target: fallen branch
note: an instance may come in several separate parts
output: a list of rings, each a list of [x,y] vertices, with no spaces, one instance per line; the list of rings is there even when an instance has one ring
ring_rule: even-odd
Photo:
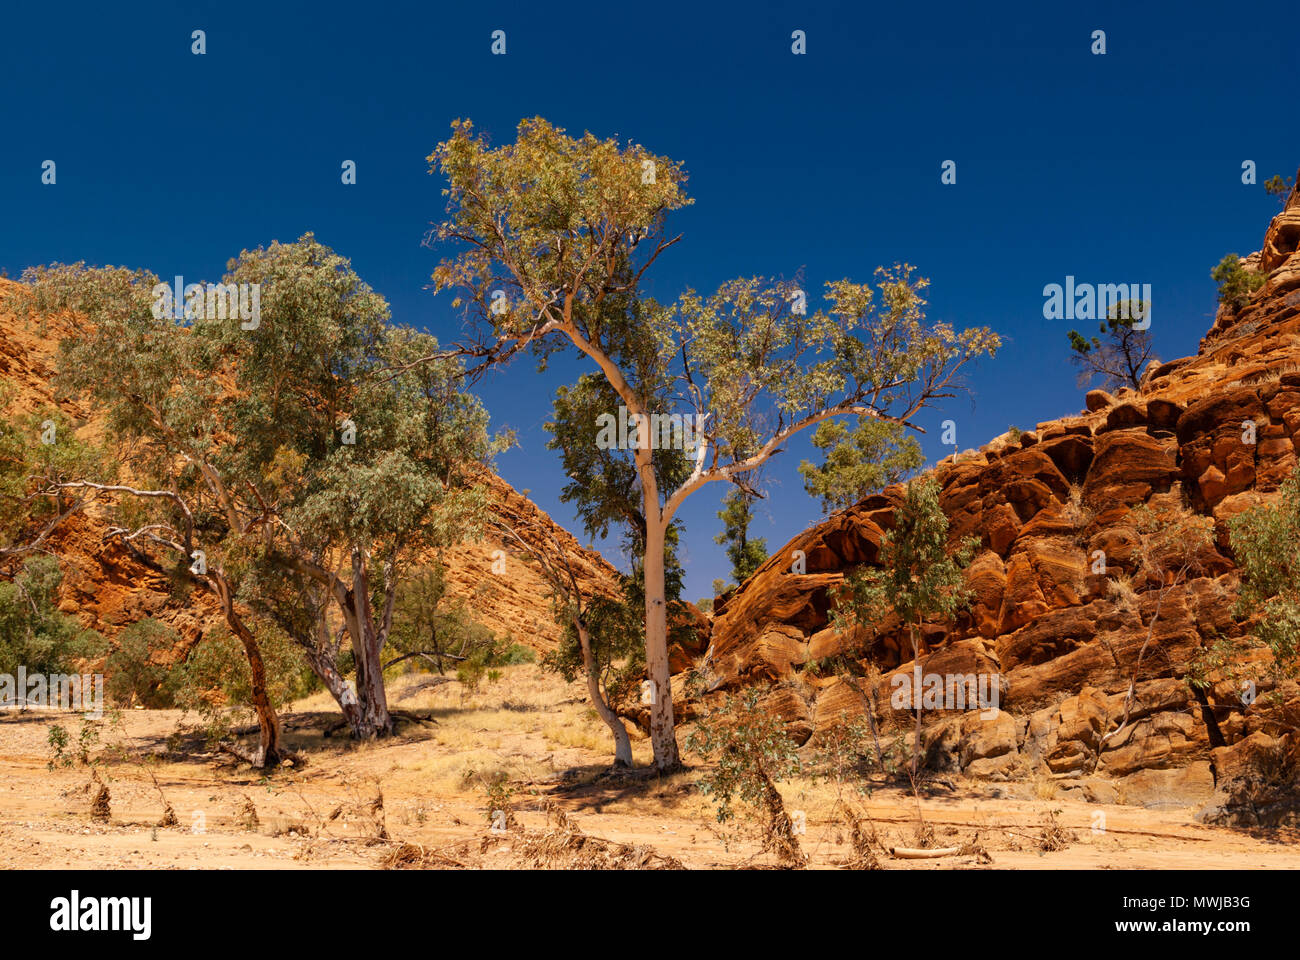
[[[890,855],[898,859],[925,859],[938,858],[958,855],[962,847],[953,847],[926,849],[897,847],[889,849]]]

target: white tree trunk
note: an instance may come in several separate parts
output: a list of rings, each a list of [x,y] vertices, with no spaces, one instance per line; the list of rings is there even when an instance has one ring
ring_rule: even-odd
[[[668,654],[664,566],[665,526],[652,518],[647,510],[646,542],[643,563],[645,586],[645,641],[648,678],[651,682],[650,692],[653,699],[649,706],[651,722],[651,738],[656,769],[663,771],[675,769],[681,765],[675,734]],[[657,503],[653,514],[658,515]]]

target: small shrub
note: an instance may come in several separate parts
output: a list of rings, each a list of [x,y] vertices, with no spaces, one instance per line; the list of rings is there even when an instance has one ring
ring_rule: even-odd
[[[98,788],[93,798],[90,811],[91,819],[100,822],[109,822],[111,815],[111,796],[108,787],[100,778],[97,769],[92,774],[92,788],[98,784]]]
[[[161,657],[169,656],[179,641],[179,637],[173,629],[154,619],[148,618],[132,624],[123,629],[117,639],[118,647],[107,659],[105,667],[107,693],[112,700],[124,706],[129,706],[137,702],[148,708],[166,708],[174,705],[174,685],[168,667],[158,662]]]
[[[729,696],[721,708],[701,719],[686,741],[686,748],[710,759],[716,758],[716,765],[700,782],[701,792],[714,798],[717,805],[717,819],[721,824],[736,815],[734,804],[738,801],[760,810],[764,819],[764,848],[789,865],[801,865],[806,861],[793,832],[793,824],[774,783],[798,774],[800,767],[795,745],[786,732],[782,721],[762,708],[760,690],[752,689],[741,696]]]
[[[37,556],[27,560],[12,581],[0,583],[0,673],[16,675],[20,666],[30,674],[79,674],[78,662],[97,657],[103,652],[104,640],[98,633],[82,628],[76,618],[58,611],[58,591],[62,578],[57,559],[47,556]]]
[[[49,728],[47,740],[50,756],[46,766],[52,771],[57,767],[70,767],[76,764],[89,765],[91,761],[90,751],[98,743],[100,738],[98,729],[91,719],[82,718],[75,747],[73,747],[69,733],[62,725],[54,724]]]
[[[1228,253],[1211,272],[1211,277],[1218,285],[1218,298],[1220,302],[1238,310],[1247,303],[1251,294],[1265,284],[1267,278],[1259,273],[1247,272],[1236,253]]]
[[[495,664],[503,666],[536,663],[538,658],[536,652],[532,649],[516,642],[510,642],[506,648],[495,658]]]
[[[209,738],[214,741],[223,738],[236,723],[252,719],[252,675],[242,643],[223,624],[215,627],[191,649],[185,662],[172,668],[169,686],[177,706],[184,710],[196,712],[203,721]],[[317,686],[317,681],[299,650],[286,635],[263,622],[253,626],[263,657],[267,680],[267,691],[273,706],[277,708],[308,693]]]
[[[504,775],[498,775],[484,782],[487,799],[485,814],[490,827],[510,830],[518,827],[512,803],[515,790]]]
[[[1265,191],[1278,199],[1280,203],[1285,204],[1288,195],[1294,182],[1292,178],[1284,178],[1280,175],[1275,175],[1263,183]]]

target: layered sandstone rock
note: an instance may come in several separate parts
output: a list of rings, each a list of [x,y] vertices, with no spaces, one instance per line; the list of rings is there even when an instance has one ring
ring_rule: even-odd
[[[1222,309],[1195,356],[1161,364],[1147,373],[1141,391],[1089,391],[1082,413],[1043,423],[1014,439],[1005,435],[973,455],[945,459],[934,471],[952,537],[978,536],[981,549],[966,573],[973,604],[955,623],[926,625],[921,661],[925,674],[997,674],[1004,684],[997,709],[928,714],[926,737],[929,764],[992,779],[1030,772],[1088,785],[1122,778],[1139,798],[1182,788],[1204,801],[1213,751],[1231,750],[1269,724],[1264,709],[1244,709],[1237,691],[1222,683],[1200,698],[1186,679],[1193,663],[1214,639],[1241,637],[1244,628],[1232,616],[1237,580],[1228,547],[1226,520],[1256,503],[1267,502],[1295,466],[1300,416],[1300,198],[1294,190],[1285,211],[1273,219],[1254,265],[1268,280],[1241,310]],[[795,537],[716,608],[709,650],[690,666],[709,679],[707,697],[756,681],[771,681],[782,691],[780,713],[800,742],[869,708],[870,698],[838,679],[818,678],[806,666],[825,657],[847,654],[884,673],[875,694],[877,720],[897,723],[888,705],[892,679],[913,669],[911,644],[895,622],[877,624],[880,639],[868,648],[861,637],[842,637],[829,623],[835,593],[851,567],[874,563],[902,489],[890,487]],[[1141,539],[1132,511],[1144,504],[1168,513],[1212,517],[1218,542],[1199,557],[1195,573],[1170,586],[1139,577]],[[1104,574],[1093,560],[1104,554]]]

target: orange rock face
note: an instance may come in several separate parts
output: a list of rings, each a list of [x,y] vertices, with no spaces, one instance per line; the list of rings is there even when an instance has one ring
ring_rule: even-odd
[[[1004,437],[962,462],[946,459],[934,471],[953,540],[976,535],[982,546],[966,574],[972,604],[955,624],[927,625],[921,668],[928,675],[993,671],[1002,681],[1000,702],[992,709],[927,714],[928,762],[999,780],[1019,768],[1061,777],[1132,777],[1154,769],[1199,766],[1185,781],[1204,789],[1211,756],[1259,730],[1260,718],[1242,710],[1235,690],[1219,685],[1202,702],[1186,679],[1192,663],[1215,637],[1240,637],[1243,627],[1231,616],[1237,580],[1227,547],[1226,519],[1270,497],[1295,468],[1300,409],[1300,197],[1293,190],[1287,209],[1273,220],[1255,262],[1268,280],[1241,310],[1221,309],[1196,356],[1161,364],[1145,376],[1142,392],[1092,390],[1082,413],[1043,423],[1013,442]],[[781,715],[799,718],[789,728],[801,741],[864,711],[868,700],[840,679],[801,675],[808,661],[846,653],[884,673],[876,698],[879,719],[889,721],[889,674],[913,670],[911,644],[895,623],[877,624],[875,643],[840,636],[829,624],[835,593],[853,566],[873,563],[902,489],[890,487],[792,539],[716,609],[709,650],[692,666],[711,678],[711,691],[767,679],[783,690]],[[1142,540],[1133,511],[1144,504],[1214,519],[1216,540],[1193,573],[1170,587],[1139,576]],[[791,567],[801,553],[807,568]]]

